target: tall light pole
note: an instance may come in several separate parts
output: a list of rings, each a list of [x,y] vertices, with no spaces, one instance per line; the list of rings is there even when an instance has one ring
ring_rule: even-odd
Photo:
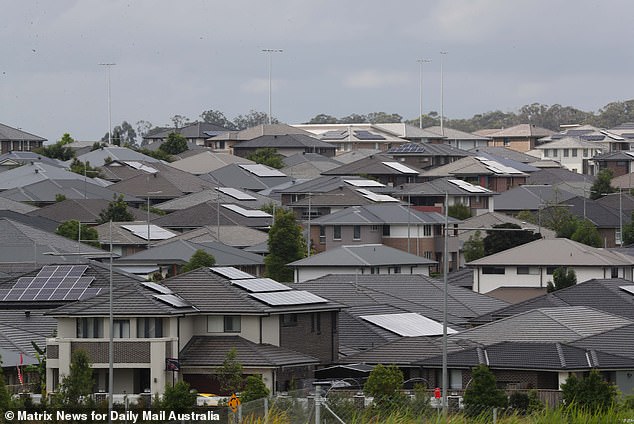
[[[281,49],[262,49],[262,53],[263,52],[268,54],[268,124],[270,125],[272,122],[272,100],[271,102],[272,94],[272,53],[280,53],[284,51]]]
[[[445,136],[444,131],[444,82],[443,65],[444,57],[448,53],[445,51],[440,51],[440,88],[441,106],[440,119],[441,135]]]
[[[312,194],[310,191],[308,194],[308,213],[307,234],[307,257],[309,258],[311,255],[311,223],[311,200]]]
[[[445,224],[443,256],[443,328],[442,351],[442,407],[444,422],[447,422],[447,406],[448,377],[447,342],[448,290],[448,234],[449,230],[448,223],[448,192],[445,192],[444,212]]]
[[[425,59],[418,59],[417,61],[419,64],[419,128],[422,129],[423,127],[422,119],[423,113],[423,63],[431,63],[431,60]]]
[[[114,63],[99,63],[100,66],[104,66],[106,69],[107,94],[108,121],[108,144],[112,146],[112,128],[111,105],[111,84],[110,71],[112,66],[117,65]]]

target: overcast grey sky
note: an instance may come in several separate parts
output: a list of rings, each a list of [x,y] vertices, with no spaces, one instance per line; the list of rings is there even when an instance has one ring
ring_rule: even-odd
[[[166,125],[175,113],[196,119],[203,110],[219,109],[230,119],[253,110],[268,111],[268,59],[262,48],[284,49],[273,57],[273,115],[287,124],[304,122],[321,112],[335,116],[382,111],[401,114],[406,120],[417,117],[419,109],[419,57],[433,60],[424,66],[423,111],[440,110],[440,51],[448,51],[444,59],[444,112],[448,118],[464,118],[491,110],[514,111],[527,103],[563,104],[594,112],[609,102],[633,98],[634,78],[634,2],[627,0],[417,0],[389,1],[212,0],[80,0],[5,0],[1,6],[0,47],[0,122],[57,141],[65,131],[80,140],[99,140],[108,128],[105,69],[97,63],[115,62],[111,75],[113,124],[146,120],[155,125]]]

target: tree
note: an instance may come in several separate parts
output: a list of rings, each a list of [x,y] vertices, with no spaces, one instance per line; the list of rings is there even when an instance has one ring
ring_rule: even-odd
[[[31,344],[35,351],[35,356],[38,363],[29,365],[25,367],[24,372],[35,373],[38,375],[40,387],[40,394],[42,394],[44,400],[46,397],[46,348],[40,348],[35,341],[31,341]]]
[[[465,205],[460,203],[456,203],[448,207],[447,212],[449,216],[459,220],[463,220],[467,219],[471,217],[471,211],[469,207]]]
[[[247,156],[247,159],[251,160],[259,164],[263,164],[271,167],[276,169],[280,169],[284,167],[283,156],[278,153],[276,149],[272,148],[259,148],[252,153]]]
[[[72,353],[71,358],[70,371],[68,375],[64,376],[60,385],[59,393],[61,402],[65,405],[72,406],[83,403],[85,397],[93,393],[94,380],[91,366],[87,352],[79,348]]]
[[[97,230],[84,224],[80,224],[80,222],[76,220],[68,220],[59,225],[56,230],[56,234],[74,240],[79,240],[80,235],[81,237],[81,241],[93,246],[97,247],[101,246],[98,241],[99,237]],[[80,233],[80,227],[81,229],[81,235]]]
[[[323,114],[319,114],[307,121],[307,124],[334,124],[338,123],[338,119],[335,117],[331,115]]]
[[[368,123],[368,119],[366,115],[352,114],[350,115],[349,115],[339,119],[339,123],[344,124],[364,123]]]
[[[197,394],[195,390],[191,390],[189,384],[184,381],[180,381],[172,386],[166,386],[161,403],[162,409],[179,413],[191,412],[192,407],[196,405]]]
[[[6,385],[6,384],[2,369],[2,362],[0,357],[0,413],[9,410],[11,406],[11,395]]]
[[[198,249],[191,257],[189,261],[182,267],[182,272],[186,272],[194,270],[199,268],[206,267],[210,267],[215,264],[215,260],[214,256],[208,253],[201,249]]]
[[[155,150],[151,150],[146,148],[137,148],[136,151],[143,154],[154,158],[159,160],[163,160],[167,162],[171,162],[174,160],[173,159],[170,154],[164,151],[159,149]]]
[[[182,115],[177,114],[170,118],[175,128],[180,128],[190,123],[190,119]]]
[[[115,222],[119,222],[134,221],[134,216],[127,208],[127,204],[124,200],[123,194],[117,196],[116,193],[113,197],[113,201],[110,202],[107,208],[101,211],[99,217],[100,215],[99,223],[102,224],[111,221]]]
[[[245,384],[240,396],[241,401],[244,403],[259,399],[268,397],[270,393],[263,380],[261,375],[248,375]]]
[[[472,369],[472,379],[464,394],[465,412],[470,415],[477,415],[489,409],[497,407],[505,407],[507,404],[507,397],[503,390],[497,388],[495,377],[486,365],[481,364]]]
[[[404,380],[402,371],[394,365],[385,366],[381,364],[377,364],[371,372],[363,388],[364,393],[374,398],[374,406],[380,411],[388,414],[393,411],[404,405],[406,397],[402,391]]]
[[[234,118],[233,122],[236,130],[241,130],[269,123],[268,114],[263,112],[259,112],[251,109],[247,115],[240,115]],[[276,118],[272,117],[270,122],[273,124],[278,124],[279,122]]]
[[[398,123],[402,122],[402,116],[398,114],[394,113],[390,114],[383,112],[372,112],[367,114],[366,118],[371,124],[392,123]]]
[[[136,128],[136,134],[142,138],[148,134],[154,126],[151,122],[144,120],[140,120],[135,123]]]
[[[75,154],[71,147],[67,145],[75,141],[74,140],[69,133],[65,133],[59,141],[51,145],[45,146],[40,147],[33,150],[34,152],[42,155],[47,157],[57,159],[63,161],[67,161],[73,158]]]
[[[627,246],[631,244],[634,243],[634,212],[632,212],[631,217],[631,219],[629,223],[623,225],[623,243],[626,247]]]
[[[209,123],[217,125],[227,129],[228,130],[235,130],[236,128],[234,123],[228,120],[222,112],[215,110],[211,109],[201,113],[200,117],[205,123]]]
[[[280,208],[276,210],[275,220],[274,224],[270,228],[268,241],[269,253],[265,258],[266,271],[268,276],[273,279],[283,282],[289,282],[293,280],[293,270],[285,265],[289,263],[304,258],[306,247],[300,226],[296,221],[294,213]]]
[[[69,166],[70,171],[78,174],[93,178],[101,178],[102,176],[98,168],[91,167],[89,161],[83,162],[77,159],[78,158],[73,158],[70,167]]]
[[[529,230],[517,231],[522,229],[517,224],[508,223],[498,224],[492,227],[496,230],[487,230],[487,236],[483,239],[485,254],[486,256],[524,244],[541,238],[541,235],[535,234]],[[504,229],[509,229],[513,231],[504,231]]]
[[[597,247],[602,247],[603,243],[600,235],[595,225],[590,221],[586,219],[578,221],[578,224],[570,239],[590,246]]]
[[[216,378],[220,384],[221,388],[226,394],[230,394],[238,392],[242,387],[244,382],[243,373],[243,368],[241,364],[237,359],[237,352],[236,348],[231,348],[226,354],[222,364],[219,368],[216,369]]]
[[[611,181],[613,177],[613,172],[608,168],[599,171],[596,178],[594,183],[591,188],[590,198],[594,200],[604,196],[604,195],[615,192],[617,190],[611,186]]]
[[[561,386],[563,399],[567,405],[576,405],[590,412],[599,412],[604,411],[614,405],[617,395],[617,390],[615,386],[603,379],[597,370],[592,370],[587,377],[578,378],[574,373]]]
[[[549,281],[547,284],[547,292],[552,292],[569,287],[576,285],[577,281],[576,274],[573,269],[569,269],[562,267],[558,267],[553,273],[553,279],[554,283]]]
[[[188,147],[186,138],[180,134],[173,132],[168,135],[167,140],[160,145],[158,149],[170,155],[176,155],[188,150]]]
[[[464,243],[463,250],[464,256],[466,262],[470,262],[476,260],[485,256],[485,252],[484,243],[479,230],[477,230],[474,234],[470,236],[468,240]]]

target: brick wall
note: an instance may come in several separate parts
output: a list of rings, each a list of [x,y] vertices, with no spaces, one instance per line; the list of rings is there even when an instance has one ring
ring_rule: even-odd
[[[150,363],[150,342],[141,342],[137,341],[128,343],[114,341],[114,363]],[[71,342],[71,354],[77,350],[81,349],[87,352],[91,363],[109,363],[109,342],[88,341],[86,342]]]
[[[329,364],[336,361],[338,348],[338,336],[337,329],[332,327],[336,326],[336,317],[337,312],[329,311],[325,312],[305,313],[297,314],[297,321],[296,325],[287,326],[281,325],[280,330],[280,346],[289,349],[293,350],[318,358],[321,364]],[[317,326],[317,316],[319,316],[319,326]]]

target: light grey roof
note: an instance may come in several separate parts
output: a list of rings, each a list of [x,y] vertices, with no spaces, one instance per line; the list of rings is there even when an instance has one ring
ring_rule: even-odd
[[[539,158],[529,154],[510,149],[505,147],[499,146],[482,146],[469,150],[469,153],[476,155],[480,153],[486,153],[500,158],[513,160],[514,161],[524,163],[530,163],[535,162],[539,160]]]
[[[428,170],[423,172],[422,176],[427,178],[430,177],[437,177],[452,176],[461,177],[489,175],[494,176],[508,176],[517,177],[528,176],[524,172],[512,167],[508,167],[498,161],[489,162],[485,159],[478,159],[483,157],[468,156],[447,164]],[[490,166],[491,164],[496,166]]]
[[[373,266],[396,265],[426,265],[435,264],[436,262],[420,256],[415,255],[387,246],[380,244],[367,244],[363,245],[358,245],[342,246],[293,262],[287,265],[294,267],[311,267],[320,266],[325,267],[348,266]]]
[[[17,141],[46,141],[46,139],[26,132],[0,123],[0,140]]]
[[[300,179],[312,179],[320,177],[323,172],[333,169],[341,165],[341,162],[335,161],[316,160],[314,161],[299,162],[292,165],[287,165],[279,170],[293,178]]]
[[[7,190],[18,187],[23,187],[38,182],[49,179],[54,180],[84,180],[83,176],[66,170],[57,166],[53,166],[48,164],[35,162],[37,163],[27,164],[6,171],[2,173],[2,178],[0,178],[0,190]]]
[[[480,136],[475,134],[462,131],[450,128],[445,126],[441,132],[441,126],[433,126],[425,128],[425,130],[436,134],[440,136],[444,136],[445,139],[450,140],[470,140],[483,141],[487,141],[491,138]]]
[[[570,344],[587,349],[595,349],[610,353],[617,355],[623,355],[634,359],[634,324],[630,324],[587,337],[576,341]]]
[[[564,137],[535,146],[535,148],[540,150],[556,148],[578,148],[595,149],[599,149],[602,147],[599,144],[588,141],[585,141],[579,138],[575,137]]]
[[[555,132],[551,130],[545,128],[539,127],[533,124],[520,124],[506,128],[487,134],[487,136],[491,138],[500,137],[545,137],[554,134]]]
[[[0,165],[5,166],[14,166],[34,162],[42,162],[54,166],[65,168],[65,164],[57,159],[50,158],[34,152],[28,151],[11,151],[0,155]]]
[[[59,223],[69,220],[74,219],[86,224],[92,224],[97,223],[100,219],[100,213],[104,210],[108,208],[109,204],[113,199],[112,194],[109,199],[68,199],[48,205],[37,210],[30,212],[28,216],[35,216],[44,217],[55,221]],[[147,220],[147,211],[132,207],[128,207],[128,210],[136,220]],[[150,220],[158,217],[154,213],[150,212]],[[129,199],[136,199],[132,198],[125,196]]]
[[[329,157],[316,153],[306,152],[302,152],[283,158],[283,161],[286,167],[307,163],[315,162],[322,163],[328,163],[334,166],[338,166],[342,164],[334,158]]]
[[[547,185],[524,185],[505,191],[495,198],[494,210],[499,211],[521,211],[526,210],[531,211],[535,211],[549,204],[555,204],[565,202],[576,195],[558,187]]]
[[[549,137],[545,137],[539,140],[541,142],[556,140],[568,137],[573,137],[592,142],[611,142],[628,143],[628,141],[617,133],[613,133],[604,129],[601,129],[591,125],[581,125],[577,126],[572,126],[558,133],[553,134]]]
[[[13,200],[0,196],[0,210],[8,210],[24,214],[37,210],[38,208],[34,206],[28,204]]]
[[[565,182],[570,183],[572,182],[585,183],[590,187],[594,181],[595,177],[590,175],[580,174],[569,170],[565,168],[543,168],[530,174],[526,181],[526,185],[554,185]]]
[[[267,197],[251,191],[245,190],[239,190],[254,199],[241,200],[229,195],[214,187],[193,193],[155,205],[156,208],[165,211],[173,211],[185,209],[207,202],[234,203],[246,208],[258,209],[269,203],[279,203]]]
[[[490,228],[496,225],[507,223],[511,223],[519,226],[523,228],[528,228],[532,229],[536,232],[538,227],[533,224],[527,223],[511,216],[496,212],[486,212],[486,213],[472,217],[462,221],[458,226],[460,228]],[[463,242],[468,240],[477,230],[461,230],[458,235]],[[556,232],[555,232],[544,227],[541,227],[541,233],[543,238],[551,239],[556,238]],[[486,230],[484,229],[480,231],[482,238],[486,237]]]
[[[426,224],[443,224],[445,219],[443,215],[436,212],[421,212],[417,210],[409,208],[405,205],[388,203],[390,204],[376,204],[350,207],[334,213],[320,217],[312,221],[317,225],[358,225],[409,224],[415,225]],[[455,223],[460,221],[450,217],[448,222]]]
[[[384,130],[400,138],[407,139],[435,139],[439,138],[437,133],[428,131],[427,129],[422,129],[417,126],[410,125],[405,123],[377,123],[372,125],[373,128]]]
[[[91,166],[96,167],[102,166],[108,157],[112,160],[129,161],[160,162],[159,160],[136,151],[125,147],[113,146],[107,146],[84,154],[76,158],[83,162],[89,161]]]
[[[237,140],[239,141],[250,140],[257,137],[265,135],[276,135],[299,134],[312,135],[309,132],[286,124],[263,124],[238,131],[231,131],[224,133],[222,133],[214,137],[214,140]]]
[[[250,190],[258,192],[278,185],[287,182],[292,181],[290,177],[284,174],[277,176],[264,177],[256,175],[241,167],[237,164],[231,164],[206,174],[206,179],[213,182],[214,184],[233,188]]]
[[[601,248],[596,248],[564,238],[556,238],[554,239],[540,239],[469,262],[467,265],[474,266],[504,265],[508,266],[521,265],[587,267],[601,267],[634,266],[634,257]]]
[[[77,180],[45,180],[34,183],[2,192],[0,196],[17,201],[43,203],[53,203],[57,201],[57,195],[63,195],[66,199],[73,200],[85,200],[85,199],[98,201],[103,200],[110,202],[115,195],[119,195],[120,193],[107,187],[103,187],[90,181]],[[132,203],[140,203],[144,200],[121,192],[124,196],[124,201]]]
[[[406,165],[396,161],[390,156],[383,154],[378,154],[366,157],[351,163],[348,163],[324,172],[323,175],[396,175],[417,176],[423,171],[412,166]]]
[[[379,154],[381,153],[381,150],[375,149],[358,149],[347,152],[338,154],[335,158],[338,161],[345,164],[347,163],[351,163],[369,156]]]
[[[294,148],[325,149],[329,149],[334,151],[335,147],[333,144],[322,141],[310,135],[302,134],[287,134],[283,135],[265,135],[257,137],[234,144],[233,148],[238,150],[246,148],[250,149],[263,148]]]
[[[279,189],[279,193],[325,193],[330,192],[341,187],[353,187],[356,181],[368,181],[368,179],[357,176],[322,176],[317,178],[306,181],[298,181],[283,188]],[[395,191],[394,188],[387,187],[381,188],[382,184],[370,179],[370,181],[378,185],[370,188],[374,191],[388,194]]]
[[[228,153],[214,152],[203,150],[201,152],[177,161],[170,163],[170,166],[196,175],[200,175],[214,171],[232,163],[243,163],[250,164],[255,163],[248,159],[233,155]]]
[[[147,245],[147,239],[136,234],[123,226],[140,226],[146,230],[142,231],[142,235],[147,235],[147,220],[143,220],[138,216],[135,221],[121,222],[112,222],[112,230],[109,222],[93,227],[99,233],[99,239],[104,241],[103,245],[108,244],[111,237],[113,245]],[[151,223],[150,233],[151,239],[151,244],[154,245],[158,243],[157,237],[168,234],[161,231],[170,231],[161,228]],[[177,233],[171,233],[175,235],[166,239],[162,239],[159,241],[167,240],[171,240],[175,238]],[[137,210],[140,217],[144,211]],[[157,216],[153,214],[150,214],[151,219]]]
[[[221,225],[219,228],[215,225],[209,225],[191,230],[176,236],[176,239],[186,240],[195,243],[199,243],[213,241],[219,241],[226,245],[241,248],[245,248],[256,244],[263,243],[267,246],[268,240],[268,235],[266,232],[244,226],[236,225]],[[157,245],[167,243],[165,242],[158,242]],[[220,232],[220,236],[218,240],[218,231]],[[245,251],[251,251],[246,248]]]
[[[452,178],[447,177],[443,178],[438,178],[422,183],[413,183],[401,185],[395,195],[404,198],[409,195],[413,197],[436,196],[440,196],[444,197],[446,193],[451,196],[490,196],[497,195],[497,193],[480,186],[474,185],[462,180],[456,180]]]
[[[176,211],[161,217],[154,220],[153,223],[167,228],[192,229],[205,226],[218,225],[242,225],[254,228],[267,228],[272,224],[273,216],[252,217],[248,217],[241,214],[221,205],[218,212],[217,202],[206,202],[188,208]],[[259,209],[253,211],[262,212]]]

